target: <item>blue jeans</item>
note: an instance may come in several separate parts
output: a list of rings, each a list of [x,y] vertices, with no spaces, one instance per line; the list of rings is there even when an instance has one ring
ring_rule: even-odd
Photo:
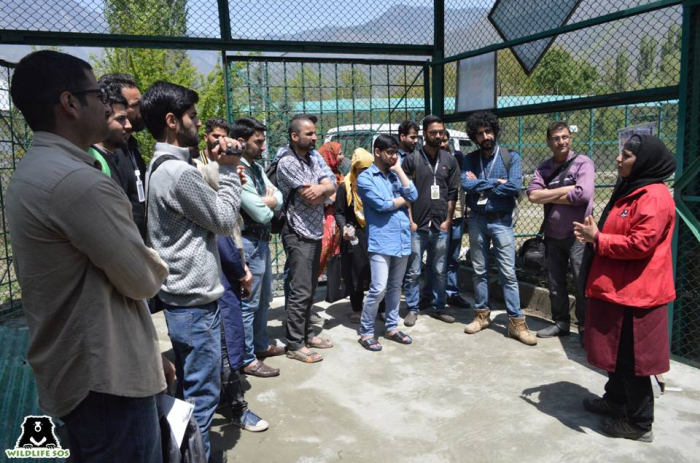
[[[85,399],[72,411],[61,419],[65,422],[69,437],[69,446],[72,461],[78,463],[85,461],[113,462],[156,463],[162,462],[161,436],[155,396],[136,398],[118,396],[91,391]]]
[[[365,299],[361,319],[360,332],[362,336],[374,336],[374,322],[376,318],[379,305],[383,298],[385,302],[385,332],[391,332],[398,328],[400,298],[401,298],[401,287],[409,256],[399,257],[369,252],[371,279],[369,290]]]
[[[462,244],[463,228],[464,218],[457,218],[453,221],[450,239],[448,244],[447,259],[447,275],[446,292],[447,298],[455,297],[459,296],[458,274],[459,270],[459,258]]]
[[[269,346],[269,340],[267,332],[268,312],[271,300],[272,288],[272,275],[270,251],[268,241],[244,235],[243,242],[246,262],[253,276],[252,286],[250,296],[242,299],[242,311],[245,336],[245,349],[244,366],[256,361],[255,353],[266,351]]]
[[[447,263],[447,250],[450,234],[432,228],[428,231],[419,230],[412,233],[412,248],[408,263],[408,272],[406,276],[405,291],[406,301],[409,311],[417,312],[421,309],[426,308],[434,302],[434,308],[438,311],[444,310],[445,306],[446,277]],[[422,256],[427,250],[426,271],[426,276],[421,296],[420,283]]]
[[[221,324],[220,313],[216,301],[202,306],[192,307],[178,307],[165,304],[164,313],[175,356],[176,375],[178,379],[176,397],[185,400],[193,399],[194,403],[194,416],[200,429],[208,459],[210,454],[210,444],[209,433],[214,413],[219,401],[221,385]]]
[[[488,280],[489,258],[489,249],[493,243],[499,274],[499,279],[504,292],[504,299],[508,315],[514,317],[522,317],[522,312],[520,306],[519,287],[515,271],[515,242],[512,221],[512,217],[508,214],[498,219],[490,219],[485,216],[472,212],[469,217],[468,225],[469,231],[470,253],[474,272],[473,279],[476,309],[489,309],[489,284]]]

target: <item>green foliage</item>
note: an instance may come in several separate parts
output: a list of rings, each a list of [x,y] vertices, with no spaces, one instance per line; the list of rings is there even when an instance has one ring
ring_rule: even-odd
[[[106,48],[100,56],[90,56],[97,76],[109,73],[128,73],[134,76],[142,92],[149,88],[155,81],[163,80],[197,90],[200,95],[199,113],[202,120],[216,116],[225,117],[226,104],[222,66],[218,65],[206,76],[200,75],[185,50],[146,49],[134,48],[126,49]],[[187,34],[187,0],[105,0],[105,16],[112,34],[124,34],[164,36],[180,36]],[[151,159],[154,141],[146,130],[135,135],[146,159]],[[132,19],[139,18],[139,22]]]
[[[583,95],[592,93],[596,85],[598,78],[597,70],[586,61],[574,59],[569,52],[558,46],[553,46],[544,57],[541,63],[531,77],[535,92],[540,94],[563,95]]]
[[[641,86],[653,73],[654,69],[654,63],[657,53],[657,43],[656,39],[645,34],[642,38],[639,49],[639,56],[636,67],[637,81]]]

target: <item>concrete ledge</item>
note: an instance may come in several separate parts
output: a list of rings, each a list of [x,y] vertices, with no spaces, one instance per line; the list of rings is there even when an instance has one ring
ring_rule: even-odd
[[[530,283],[519,281],[519,290],[522,310],[528,315],[552,321],[551,303],[548,289],[536,286]],[[460,266],[458,278],[459,285],[461,290],[473,294],[473,270],[464,263]],[[495,301],[504,302],[502,289],[497,275],[490,275],[491,280],[489,286],[489,291],[490,299]],[[569,303],[571,318],[572,322],[576,320],[575,311],[575,298],[569,295]]]

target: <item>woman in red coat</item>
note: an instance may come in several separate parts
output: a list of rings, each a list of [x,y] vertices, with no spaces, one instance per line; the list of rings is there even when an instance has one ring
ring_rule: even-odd
[[[586,410],[608,416],[602,420],[602,428],[608,435],[649,442],[653,440],[652,427],[654,408],[654,399],[650,376],[669,371],[669,350],[667,304],[675,299],[671,246],[675,217],[675,206],[672,196],[663,182],[676,171],[676,160],[659,138],[647,135],[633,135],[616,160],[618,165],[618,182],[598,224],[589,216],[583,224],[575,223],[575,234],[580,241],[593,244],[594,253],[586,288],[589,304],[586,321],[585,340],[588,362],[609,372],[603,398],[584,400]]]

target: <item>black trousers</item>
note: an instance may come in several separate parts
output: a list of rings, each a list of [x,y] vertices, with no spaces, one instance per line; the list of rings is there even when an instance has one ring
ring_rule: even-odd
[[[350,292],[350,298],[352,310],[355,312],[362,312],[363,307],[364,293],[363,289],[358,291]],[[385,312],[385,301],[383,298],[379,306],[378,313],[382,313]]]
[[[222,328],[222,340],[221,344],[222,348],[222,367],[221,390],[220,402],[229,406],[234,415],[239,416],[247,409],[248,404],[245,399],[243,386],[241,382],[240,372],[236,370],[231,369],[228,356],[227,345],[225,339],[225,332]]]
[[[318,282],[318,271],[320,262],[321,246],[321,240],[312,240],[301,237],[292,231],[286,223],[281,234],[284,247],[287,255],[288,283],[289,292],[286,307],[287,317],[286,326],[287,348],[291,350],[299,350],[315,336],[310,320],[311,310]]]
[[[629,422],[646,431],[651,430],[654,417],[654,398],[651,380],[650,376],[640,377],[635,375],[634,344],[632,316],[632,309],[626,307],[622,329],[615,372],[608,372],[609,379],[606,385],[604,398],[625,407],[627,418]]]
[[[573,237],[563,239],[545,238],[547,270],[552,313],[552,317],[556,324],[565,329],[569,328],[571,320],[569,308],[569,294],[567,286],[567,275],[570,268],[575,285],[576,307],[575,311],[579,327],[585,327],[586,298],[585,293],[585,283],[580,273],[585,244],[579,242]]]

